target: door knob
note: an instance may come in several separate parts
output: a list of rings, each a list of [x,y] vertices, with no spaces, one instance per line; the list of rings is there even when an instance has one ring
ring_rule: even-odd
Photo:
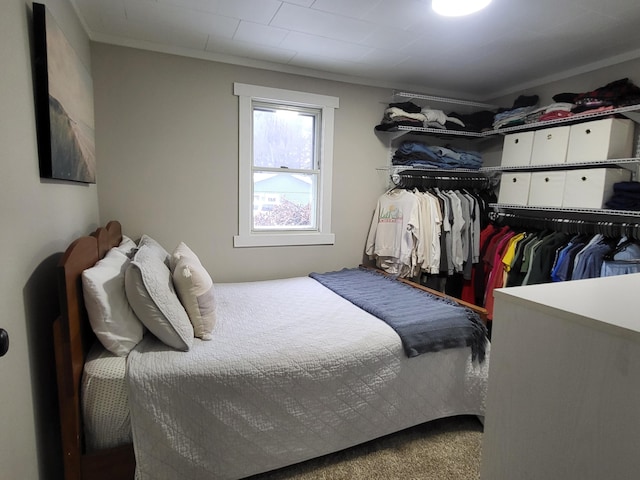
[[[0,327],[0,357],[5,355],[7,353],[9,346],[9,339],[8,332]]]

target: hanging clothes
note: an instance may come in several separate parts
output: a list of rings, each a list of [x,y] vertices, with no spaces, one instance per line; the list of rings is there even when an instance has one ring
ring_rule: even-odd
[[[479,244],[483,212],[487,211],[484,198],[469,190],[449,190],[434,188],[416,189],[393,188],[379,197],[367,238],[365,253],[376,262],[377,266],[389,273],[405,277],[417,277],[423,283],[433,276],[450,278],[456,274],[467,280],[471,280],[472,266],[480,259],[480,248]],[[445,285],[438,285],[440,291],[445,291]]]
[[[551,276],[551,280],[555,282],[562,281],[566,281],[571,279],[573,271],[574,261],[577,254],[585,246],[589,236],[583,235],[575,235],[559,252],[557,261],[552,269]]]
[[[484,295],[486,280],[484,265],[482,261],[489,242],[492,238],[500,232],[500,228],[493,223],[489,223],[481,229],[478,242],[478,261],[472,265],[471,279],[464,283],[460,299],[476,305],[484,305]]]
[[[633,273],[640,273],[640,242],[626,237],[615,238],[601,234],[572,234],[550,230],[534,231],[517,230],[507,225],[500,226],[489,223],[480,233],[482,257],[474,276],[476,288],[483,283],[477,279],[485,278],[483,301],[478,303],[478,294],[474,303],[487,308],[489,320],[493,315],[493,291],[497,288],[582,279]]]
[[[624,236],[609,255],[605,256],[601,269],[600,275],[601,277],[635,273],[640,273],[640,244],[636,243]]]
[[[588,278],[593,278],[599,276],[599,272],[604,258],[604,255],[612,250],[612,246],[608,243],[603,235],[597,234],[577,253],[574,261],[574,265],[571,279],[576,280]]]
[[[556,253],[558,249],[569,241],[570,235],[560,232],[554,232],[545,237],[536,248],[535,255],[532,256],[528,273],[529,275],[525,284],[530,285],[551,282],[551,273],[556,258]]]

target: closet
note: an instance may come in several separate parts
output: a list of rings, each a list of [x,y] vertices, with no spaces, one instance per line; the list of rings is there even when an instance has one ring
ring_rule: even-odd
[[[495,202],[493,179],[481,171],[482,157],[478,149],[495,154],[499,153],[500,140],[497,136],[489,137],[472,129],[464,129],[471,118],[473,122],[481,122],[485,111],[484,119],[493,119],[493,105],[405,92],[395,92],[381,124],[375,128],[377,136],[387,145],[389,153],[388,164],[378,168],[387,175],[389,190],[379,197],[367,241],[366,254],[375,261],[377,267],[396,275],[407,276],[432,289],[475,303],[474,295],[463,296],[463,288],[472,282],[473,266],[479,262],[480,231],[489,223],[490,204]],[[417,204],[426,197],[431,200],[428,208],[436,211],[408,222],[405,211],[399,212],[399,200],[413,199]],[[405,252],[390,258],[387,240],[394,235],[396,250],[403,246]],[[384,208],[393,209],[396,217],[402,215],[404,222],[392,223],[390,212]]]
[[[492,326],[491,372],[487,397],[481,478],[487,480],[522,478],[570,478],[591,479],[636,478],[640,460],[634,451],[640,419],[636,412],[640,385],[635,379],[640,360],[637,293],[640,252],[640,213],[634,199],[639,179],[638,104],[584,115],[577,123],[575,118],[527,125],[505,131],[501,165],[485,172],[501,176],[497,203],[492,205],[493,227],[502,236],[512,231],[496,269],[492,271],[497,281],[502,273],[505,286],[490,296],[491,308],[497,321]],[[518,253],[527,250],[532,254],[519,257],[530,261],[526,269],[518,261]],[[520,235],[520,241],[509,251],[509,242]],[[589,277],[589,281],[563,281]]]
[[[495,222],[520,235],[520,244],[505,252],[502,263],[493,265],[504,278],[504,283],[497,282],[495,287],[508,287],[600,277],[640,272],[640,212],[638,200],[634,209],[627,209],[629,199],[640,199],[638,137],[637,117],[632,110],[638,106],[629,106],[589,115],[566,126],[567,120],[558,121],[556,126],[531,125],[505,134],[500,167],[484,169],[501,173],[498,202],[492,205],[492,218]],[[611,113],[618,113],[627,118],[611,117]],[[492,309],[492,300],[488,300],[488,309]],[[630,189],[630,196],[626,196],[624,189]]]
[[[491,319],[493,289],[507,285],[511,266],[501,254],[508,254],[507,261],[512,260],[517,242],[536,235],[547,253],[543,272],[523,271],[519,283],[512,279],[513,285],[558,281],[571,278],[550,275],[557,263],[549,263],[549,248],[553,253],[551,260],[573,241],[590,243],[602,239],[609,249],[597,265],[602,267],[602,262],[623,259],[630,272],[638,266],[632,255],[626,255],[624,249],[640,240],[640,211],[615,207],[624,205],[625,197],[621,194],[616,205],[606,205],[615,193],[614,186],[640,180],[640,149],[639,142],[640,104],[587,112],[571,117],[556,115],[544,120],[513,126],[487,127],[487,113],[498,108],[492,105],[405,92],[395,92],[382,120],[374,131],[390,150],[388,164],[378,169],[388,174],[390,192],[399,189],[414,191],[445,191],[460,189],[478,194],[484,200],[481,232],[473,238],[479,251],[478,260],[460,271],[442,268],[437,275],[432,270],[408,269],[392,272],[399,275],[413,275],[423,284],[487,308]],[[435,152],[450,148],[455,152],[478,152],[484,159],[482,167],[462,168],[445,162],[440,169],[432,152],[428,151],[412,164],[402,164],[407,151],[422,150],[410,144],[414,141],[435,146]],[[417,111],[398,113],[405,106],[419,105],[426,118]],[[459,119],[477,122],[470,131],[461,128]],[[497,230],[501,232],[503,243],[496,243]]]

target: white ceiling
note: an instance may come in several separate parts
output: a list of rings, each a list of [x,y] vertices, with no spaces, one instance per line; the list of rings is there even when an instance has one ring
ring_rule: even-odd
[[[393,88],[411,89],[434,94],[450,94],[482,100],[517,91],[532,85],[626,60],[640,57],[640,0],[495,0],[483,11],[464,18],[441,17],[432,12],[428,0],[72,0],[92,40],[221,61],[307,74]]]

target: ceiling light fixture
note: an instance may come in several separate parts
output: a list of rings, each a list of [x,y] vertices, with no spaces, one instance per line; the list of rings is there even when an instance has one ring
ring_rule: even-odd
[[[474,13],[488,6],[491,2],[491,0],[432,0],[432,9],[437,13],[444,16],[462,16]]]

